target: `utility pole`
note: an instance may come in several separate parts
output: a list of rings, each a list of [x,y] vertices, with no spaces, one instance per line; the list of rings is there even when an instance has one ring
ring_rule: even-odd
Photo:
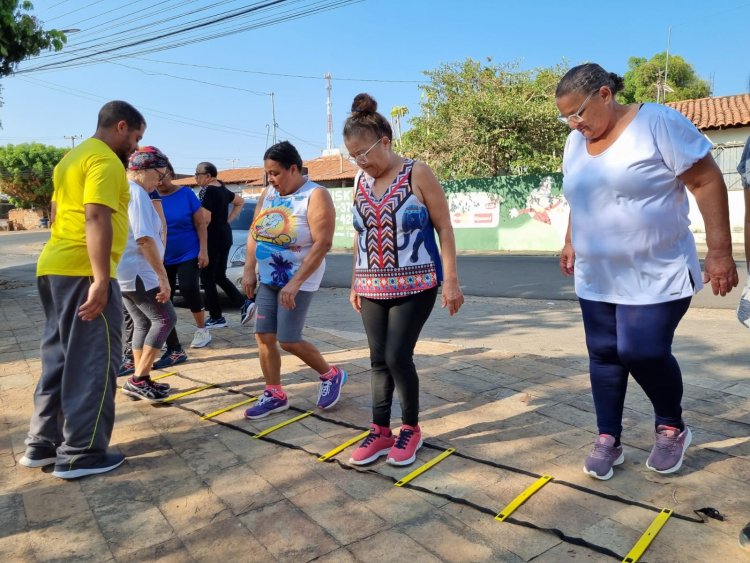
[[[235,167],[235,163],[239,161],[241,159],[233,158],[232,159],[228,159],[228,160],[231,164],[231,168],[234,169]]]
[[[664,102],[666,102],[666,93],[668,90],[667,81],[668,75],[669,59],[671,43],[671,33],[672,27],[671,29],[671,25],[668,29],[668,39],[666,55],[664,77]]]
[[[71,148],[74,148],[76,139],[81,139],[82,137],[82,135],[75,135],[67,136],[68,135],[64,136],[65,139],[69,139],[71,142]]]
[[[277,124],[275,116],[275,96],[274,92],[269,93],[271,97],[272,113],[272,143],[274,146],[277,142],[277,132],[276,134],[278,124]]]
[[[332,76],[330,72],[324,75],[326,82],[326,91],[327,95],[326,99],[327,121],[326,144],[326,151],[331,151],[333,148],[333,135],[332,112],[332,108],[331,93],[332,89],[331,82]]]

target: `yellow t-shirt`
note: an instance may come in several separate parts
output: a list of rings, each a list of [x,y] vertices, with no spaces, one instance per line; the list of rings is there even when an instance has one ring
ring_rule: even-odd
[[[95,138],[89,138],[67,153],[54,169],[53,181],[54,185],[53,200],[56,204],[56,216],[51,228],[51,238],[45,246],[37,263],[37,275],[92,276],[93,272],[88,253],[86,241],[85,204],[105,205],[113,210],[112,221],[113,237],[110,268],[111,278],[115,277],[116,268],[126,244],[128,231],[128,219],[129,187],[123,163],[107,144]]]

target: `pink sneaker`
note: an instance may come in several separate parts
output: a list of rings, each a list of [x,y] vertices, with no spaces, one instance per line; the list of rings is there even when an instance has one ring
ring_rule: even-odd
[[[414,462],[416,458],[416,453],[423,444],[420,426],[410,426],[405,424],[401,426],[398,438],[390,451],[386,460],[388,464],[399,466],[403,466],[408,465]]]
[[[389,428],[380,426],[373,423],[370,426],[370,433],[353,453],[349,461],[352,465],[365,465],[373,462],[381,456],[388,454],[395,442],[395,439]]]

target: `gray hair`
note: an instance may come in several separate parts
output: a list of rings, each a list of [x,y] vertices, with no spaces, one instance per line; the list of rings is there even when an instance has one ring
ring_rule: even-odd
[[[558,98],[565,95],[573,93],[589,93],[595,91],[603,86],[607,86],[615,94],[624,88],[624,82],[623,78],[614,73],[608,72],[599,65],[594,63],[587,63],[571,68],[563,77],[558,84],[555,95]]]

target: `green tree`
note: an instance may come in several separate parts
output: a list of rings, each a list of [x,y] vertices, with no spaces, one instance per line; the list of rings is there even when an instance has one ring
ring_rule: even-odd
[[[423,160],[432,166],[439,178],[443,180],[555,171],[559,170],[564,140],[569,130],[558,122],[554,94],[557,83],[567,69],[563,65],[526,71],[520,70],[517,63],[495,65],[489,58],[485,64],[471,59],[446,64],[425,73],[431,81],[422,87],[421,114],[411,120],[412,128],[403,135],[400,147],[405,154]]]
[[[666,52],[655,54],[650,60],[640,57],[631,57],[628,61],[628,71],[624,74],[625,88],[619,95],[619,100],[624,103],[635,103],[659,101],[664,102],[673,102],[688,99],[694,99],[707,97],[711,95],[709,83],[698,76],[692,66],[680,56],[671,54],[667,62]]]
[[[45,50],[53,49],[57,51],[62,50],[67,38],[63,32],[56,30],[45,31],[36,17],[28,13],[33,9],[32,3],[26,0],[19,2],[19,0],[0,0],[0,77],[9,75],[14,71],[18,63],[27,58],[36,55]]]
[[[6,194],[14,205],[25,208],[38,207],[46,210],[49,208],[53,191],[52,173],[55,166],[62,158],[68,149],[45,145],[38,143],[7,145],[0,148],[0,191]]]

